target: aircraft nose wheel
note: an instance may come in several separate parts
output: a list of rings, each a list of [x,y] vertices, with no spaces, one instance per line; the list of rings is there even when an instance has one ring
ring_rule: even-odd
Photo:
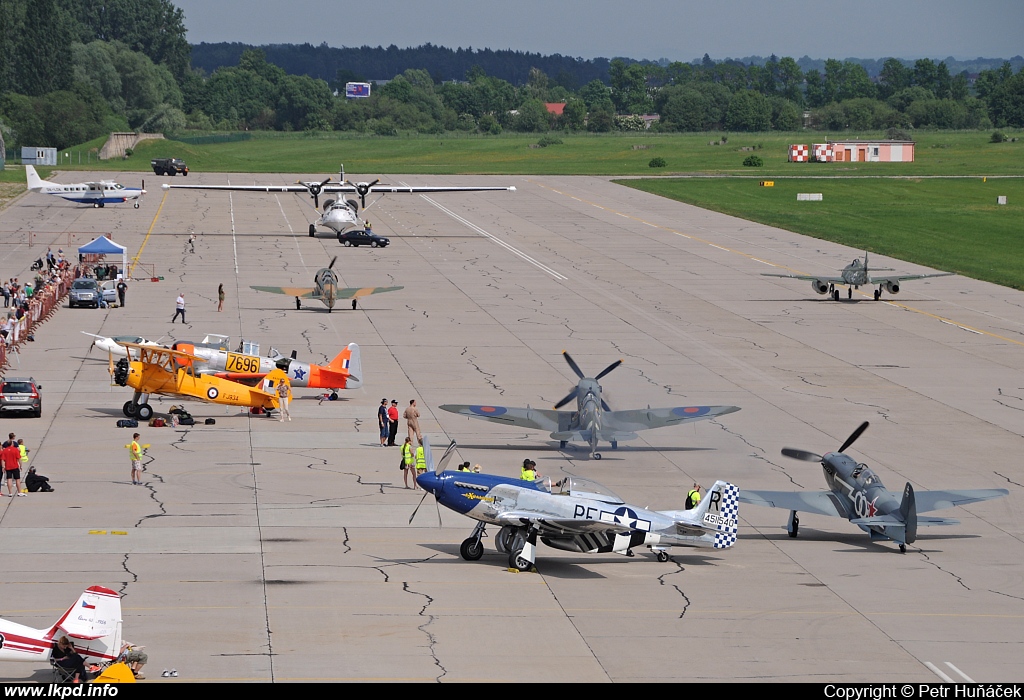
[[[140,205],[137,201],[134,205],[135,210],[140,208]]]
[[[656,553],[657,560],[662,563],[668,562],[669,558],[668,552],[660,551]]]
[[[900,543],[899,548],[901,554],[905,554],[906,552],[906,544]]]
[[[595,460],[599,460],[603,458],[602,457],[601,453],[594,453],[593,457]]]

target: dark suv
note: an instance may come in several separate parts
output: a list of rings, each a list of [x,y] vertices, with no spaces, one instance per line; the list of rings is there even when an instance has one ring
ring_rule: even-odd
[[[0,385],[0,413],[19,412],[27,412],[35,417],[41,417],[41,386],[37,384],[33,378],[21,378],[13,377],[4,379]]]

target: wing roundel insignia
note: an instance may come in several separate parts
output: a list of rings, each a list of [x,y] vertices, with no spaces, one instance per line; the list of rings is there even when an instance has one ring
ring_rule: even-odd
[[[506,408],[498,406],[484,406],[470,406],[469,409],[475,414],[483,416],[499,416],[507,412]]]
[[[214,387],[210,387],[207,391],[207,395],[209,399],[216,399],[219,394],[218,390]]]
[[[694,417],[703,415],[709,412],[710,407],[704,406],[694,406],[692,407],[687,407],[675,408],[671,411],[676,415],[687,417]]]

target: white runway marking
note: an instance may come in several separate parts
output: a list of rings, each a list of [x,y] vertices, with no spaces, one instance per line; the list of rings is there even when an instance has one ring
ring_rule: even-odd
[[[505,242],[464,218],[443,206],[425,195],[420,195],[423,199],[438,209],[466,226],[481,235],[489,239],[510,252],[533,265],[544,272],[561,281],[567,280],[568,278],[511,245]]]

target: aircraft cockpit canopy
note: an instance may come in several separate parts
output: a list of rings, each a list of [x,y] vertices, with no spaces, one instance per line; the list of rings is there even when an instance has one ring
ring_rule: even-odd
[[[624,501],[609,489],[594,481],[584,478],[573,476],[568,476],[552,484],[546,476],[543,481],[550,493],[557,495],[565,495],[584,498],[588,498],[609,503],[623,503]]]

